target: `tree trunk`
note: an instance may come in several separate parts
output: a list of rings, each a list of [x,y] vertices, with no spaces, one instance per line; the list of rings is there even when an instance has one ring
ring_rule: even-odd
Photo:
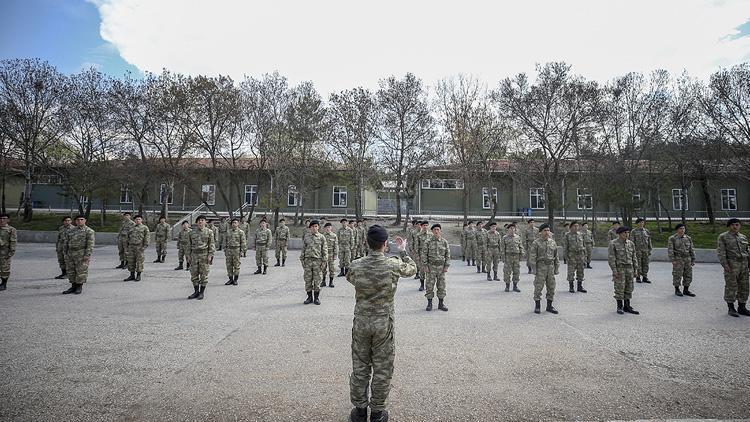
[[[88,199],[86,202],[86,207],[85,212],[84,214],[87,220],[89,219],[91,210],[92,202],[92,193],[88,193]]]
[[[715,219],[713,205],[711,200],[711,196],[709,191],[708,180],[706,176],[702,175],[700,180],[705,204],[706,204],[706,208],[707,216],[712,227],[715,223]]]
[[[682,224],[686,224],[686,210],[687,194],[687,190],[684,184],[683,183],[682,190],[682,194],[680,199],[681,205],[680,215]]]
[[[673,228],[672,224],[672,220],[671,215],[668,209],[669,208],[664,207],[663,203],[662,202],[660,198],[658,201],[659,206],[664,210],[667,216],[668,224],[668,230],[671,232]]]
[[[107,200],[106,196],[103,196],[101,200],[100,227],[104,227],[106,223],[107,202]]]
[[[24,222],[30,222],[33,217],[32,194],[33,185],[32,184],[32,170],[30,166],[27,166],[25,171],[24,178],[25,178],[24,195],[22,206],[24,214],[23,219]]]
[[[398,226],[401,222],[402,217],[401,212],[400,204],[401,198],[401,190],[399,185],[397,184],[395,195],[396,205],[396,219],[394,223],[394,225]]]
[[[463,219],[463,223],[466,223],[468,220],[468,212],[469,192],[466,183],[464,183],[464,187],[462,191],[462,197],[463,195],[462,201]]]
[[[5,166],[3,168],[2,175],[2,179],[0,189],[0,213],[7,213],[6,206],[6,180],[7,170]]]
[[[547,211],[548,209],[548,214],[547,223],[549,226],[551,231],[554,232],[554,208],[551,204],[551,202],[548,202]]]

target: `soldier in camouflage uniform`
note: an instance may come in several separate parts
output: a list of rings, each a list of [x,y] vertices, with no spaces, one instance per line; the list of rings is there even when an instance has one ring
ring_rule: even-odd
[[[386,408],[394,366],[395,350],[394,337],[395,331],[394,300],[399,278],[409,277],[416,273],[416,265],[406,253],[403,239],[396,237],[395,242],[399,250],[399,257],[386,258],[384,254],[389,234],[384,228],[374,225],[368,229],[367,238],[369,252],[368,256],[353,263],[346,279],[354,286],[356,301],[352,332],[352,373],[350,377],[350,397],[353,407],[349,419],[354,422],[367,422],[367,407],[371,410],[370,421],[382,422],[389,420]]]
[[[668,256],[672,264],[673,285],[675,289],[675,295],[682,297],[683,296],[693,297],[696,295],[689,291],[689,287],[692,281],[693,266],[695,265],[695,254],[692,239],[685,232],[685,226],[679,223],[676,227],[676,233],[669,237],[667,244],[668,248]],[[681,284],[684,291],[680,290]]]
[[[365,240],[365,233],[363,227],[363,223],[361,219],[356,221],[357,241],[355,247],[355,259],[361,258],[364,255],[362,245]]]
[[[362,245],[361,247],[363,256],[367,256],[369,253],[369,248],[367,242],[367,233],[369,229],[368,219],[364,218],[362,220]]]
[[[422,252],[426,245],[427,240],[432,236],[428,229],[428,221],[424,220],[419,223],[420,230],[415,237],[416,246],[415,244],[416,253],[419,257],[417,261],[419,266],[423,268],[419,270],[419,274],[420,284],[419,291],[424,291],[425,287],[425,281],[427,276],[423,270],[424,265],[426,265],[422,260]]]
[[[128,235],[130,230],[134,226],[134,222],[132,221],[130,212],[123,213],[123,218],[120,229],[118,233],[118,248],[120,263],[120,265],[114,268],[124,269],[128,268],[127,263]]]
[[[529,219],[523,235],[524,246],[527,254],[526,261],[529,275],[535,272],[532,261],[529,257],[528,254],[530,251],[533,243],[539,236],[539,231],[534,225],[534,219]]]
[[[466,261],[466,250],[467,246],[466,241],[466,232],[468,224],[464,222],[460,235],[460,242],[462,254],[462,261]]]
[[[183,221],[181,225],[181,230],[178,235],[177,241],[178,245],[178,256],[179,264],[174,270],[183,270],[183,260],[188,256],[190,252],[189,235],[191,231],[190,227],[190,223],[187,221]],[[187,263],[187,270],[190,266],[189,260]]]
[[[356,221],[354,220],[349,220],[349,227],[352,231],[352,238],[351,251],[352,261],[356,259],[357,259],[356,252],[356,244],[359,240],[359,233],[356,226]]]
[[[243,216],[240,220],[239,229],[243,231],[244,234],[245,232],[246,237],[245,241],[246,245],[249,245],[249,241],[250,225],[247,221],[247,217]],[[247,256],[247,249],[243,249],[245,250],[241,250],[241,254],[243,258]]]
[[[617,220],[611,222],[611,227],[609,231],[607,233],[608,238],[608,242],[612,242],[610,241],[620,238],[617,234],[617,230],[619,229],[620,225],[619,221],[615,221]]]
[[[465,252],[467,264],[468,266],[472,266],[476,265],[477,241],[476,235],[475,228],[473,221],[468,221],[467,230],[465,233],[466,252]]]
[[[255,253],[257,269],[253,274],[267,274],[268,260],[267,248],[272,244],[272,234],[271,230],[267,228],[267,220],[261,220],[258,228],[255,233],[254,246],[256,253]]]
[[[320,284],[322,279],[322,271],[328,259],[328,249],[325,237],[318,232],[319,228],[319,223],[316,219],[309,222],[309,230],[306,236],[303,237],[303,244],[300,257],[304,271],[303,275],[307,297],[303,304],[308,304],[312,303],[319,305]]]
[[[324,267],[322,271],[322,281],[321,286],[326,287],[326,273],[328,273],[329,278],[329,282],[328,286],[332,288],[335,287],[333,283],[335,268],[335,260],[339,252],[339,245],[337,235],[333,231],[332,223],[325,223],[323,235],[325,237],[328,250],[328,258],[324,263]]]
[[[412,219],[412,226],[406,230],[406,244],[407,252],[412,259],[417,263],[417,271],[415,272],[414,279],[419,279],[418,254],[415,249],[416,243],[416,236],[420,231],[421,227],[418,219]]]
[[[609,243],[608,254],[609,265],[612,271],[614,286],[614,297],[617,303],[617,313],[622,314],[626,312],[636,315],[640,313],[632,308],[630,302],[632,296],[634,285],[633,279],[637,274],[637,262],[635,246],[629,239],[630,227],[618,227],[616,233],[619,237]]]
[[[636,246],[636,254],[638,265],[637,269],[639,276],[634,280],[638,283],[651,283],[647,276],[648,276],[650,256],[652,249],[651,237],[649,232],[645,227],[645,219],[639,218],[635,220],[637,227],[631,231],[630,238]]]
[[[341,219],[340,222],[341,226],[336,233],[339,245],[338,254],[340,270],[338,276],[340,277],[346,275],[351,262],[351,244],[353,240],[353,231],[348,227],[348,223],[347,219]]]
[[[164,263],[167,252],[167,243],[169,239],[171,230],[171,226],[166,222],[166,218],[160,215],[159,222],[156,226],[155,231],[155,244],[157,256],[156,260],[152,261],[155,263]]]
[[[532,265],[535,271],[534,288],[534,298],[535,304],[534,313],[540,314],[540,305],[542,289],[546,287],[546,296],[547,304],[546,311],[555,314],[559,313],[553,305],[555,290],[555,277],[559,272],[559,260],[556,242],[552,238],[549,225],[545,223],[539,227],[539,237],[531,244],[531,248],[528,253],[528,260],[532,262]]]
[[[16,251],[17,237],[17,233],[16,229],[9,225],[10,217],[8,214],[2,213],[0,216],[0,291],[6,290],[9,277],[10,277],[11,261]]]
[[[503,235],[497,231],[497,223],[493,221],[489,224],[490,229],[487,233],[486,237],[487,241],[486,243],[488,263],[487,264],[487,280],[493,280],[499,281],[498,274],[498,267],[501,256],[500,247],[501,249]],[[490,276],[490,270],[494,275],[493,279]]]
[[[512,276],[513,288],[513,292],[521,292],[517,285],[520,280],[520,261],[524,251],[523,240],[520,236],[516,234],[516,226],[514,222],[506,226],[506,235],[500,239],[499,251],[500,257],[504,263],[503,271],[504,281],[506,285],[505,291],[510,292],[511,275]]]
[[[583,237],[586,254],[586,263],[585,268],[589,269],[593,268],[590,266],[594,244],[594,238],[592,233],[588,227],[588,223],[584,222],[581,226],[582,233],[581,233]]]
[[[476,223],[475,237],[476,239],[476,250],[475,255],[477,263],[477,273],[486,271],[486,252],[487,254],[486,245],[486,231],[484,227],[483,222],[481,220]]]
[[[432,311],[432,302],[437,286],[437,295],[439,300],[438,309],[448,311],[444,303],[444,299],[446,295],[446,286],[445,275],[450,265],[450,249],[447,241],[441,235],[441,224],[433,224],[431,228],[432,234],[427,236],[421,249],[421,255],[420,260],[422,267],[422,271],[427,274],[427,283],[425,296],[428,301],[426,311]]]
[[[224,250],[226,262],[226,266],[229,280],[224,285],[238,285],[238,280],[241,263],[240,257],[242,252],[247,249],[247,236],[239,227],[239,220],[235,218],[231,220],[230,227],[224,235]]]
[[[740,233],[741,223],[739,219],[733,218],[727,221],[728,230],[717,237],[717,254],[724,271],[725,288],[724,297],[728,307],[728,315],[739,318],[739,315],[750,316],[750,312],[746,306],[750,288],[748,267],[750,256],[750,249],[747,237]],[[734,301],[738,301],[738,310],[734,308]]]
[[[189,241],[190,254],[188,257],[188,263],[190,267],[191,279],[194,289],[194,293],[189,296],[188,299],[194,299],[203,300],[210,268],[213,262],[213,258],[215,251],[215,239],[213,231],[207,227],[206,217],[202,215],[196,219],[196,227],[190,232]]]
[[[285,223],[285,219],[280,219],[275,231],[275,236],[276,243],[275,254],[276,262],[275,266],[285,266],[285,262],[287,257],[287,245],[290,231],[289,230]]]
[[[217,249],[221,250],[220,244],[219,227],[218,223],[214,220],[209,220],[208,222],[208,226],[212,232],[213,236],[214,244],[215,244]]]
[[[222,250],[224,246],[224,238],[229,227],[228,218],[226,217],[222,217],[218,225],[218,250]]]
[[[128,233],[128,253],[127,257],[128,269],[130,272],[130,276],[122,281],[141,281],[141,273],[143,272],[144,256],[144,252],[150,242],[150,232],[147,226],[142,223],[143,219],[141,215],[136,215],[134,219],[135,224]]]
[[[86,226],[86,218],[82,215],[78,215],[75,220],[75,228],[68,229],[65,233],[65,250],[68,279],[71,284],[70,288],[62,292],[64,294],[81,294],[83,284],[87,282],[88,270],[95,241],[95,231]]]
[[[56,244],[56,251],[57,255],[58,263],[61,269],[61,274],[55,277],[55,279],[62,279],[66,278],[67,271],[65,259],[65,250],[66,234],[68,230],[72,228],[71,219],[68,215],[62,218],[62,225],[58,229],[58,234]]]
[[[569,291],[572,293],[578,292],[587,293],[583,286],[586,255],[585,245],[583,236],[579,231],[579,224],[576,220],[570,223],[568,232],[564,233],[562,240],[562,245],[563,255],[567,265],[567,280],[569,283]],[[574,288],[574,281],[577,281],[577,288]]]

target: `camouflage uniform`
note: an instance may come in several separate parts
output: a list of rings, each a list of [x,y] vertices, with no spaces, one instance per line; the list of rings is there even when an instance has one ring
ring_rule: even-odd
[[[249,245],[249,237],[248,239],[250,232],[250,224],[247,222],[240,222],[239,226],[238,228],[244,232],[246,237],[245,241],[246,245]],[[244,249],[240,251],[243,257],[245,257],[247,253],[247,249]]]
[[[304,271],[303,275],[304,279],[306,292],[319,292],[322,279],[322,272],[324,264],[328,261],[328,249],[325,237],[319,233],[313,234],[308,232],[303,238],[303,245],[300,257]]]
[[[351,246],[353,239],[354,235],[351,229],[347,226],[343,226],[337,230],[337,239],[339,243],[339,264],[342,271],[340,272],[344,273],[346,269],[350,266],[352,256],[351,253]]]
[[[477,241],[475,229],[468,229],[465,234],[466,251],[465,255],[467,262],[471,264],[472,260],[476,266]]]
[[[503,273],[503,278],[507,287],[511,281],[511,274],[512,276],[512,281],[514,284],[514,290],[517,290],[516,286],[520,279],[520,259],[524,252],[523,242],[522,238],[517,233],[512,236],[507,234],[501,238],[499,253],[501,258],[504,262]]]
[[[9,225],[0,228],[0,278],[4,279],[8,279],[10,275],[11,260],[16,251],[17,237],[17,230]]]
[[[133,220],[123,220],[120,229],[118,233],[118,246],[119,258],[122,263],[127,262],[128,241],[128,237],[129,231],[133,228],[135,224]]]
[[[559,270],[559,260],[557,246],[554,240],[550,237],[546,240],[539,236],[531,245],[528,255],[527,261],[530,261],[535,272],[534,285],[534,301],[540,301],[542,289],[546,287],[546,299],[550,301],[554,300],[556,283],[555,276]]]
[[[587,229],[582,232],[585,249],[586,257],[586,267],[590,266],[594,244],[594,239],[591,230]]]
[[[535,272],[534,263],[528,255],[532,248],[533,243],[539,236],[539,232],[537,228],[533,226],[528,228],[528,225],[523,233],[523,240],[525,249],[527,254],[526,258],[528,271],[532,274]]]
[[[436,237],[432,234],[425,233],[420,255],[420,262],[423,268],[427,268],[427,276],[425,293],[425,297],[430,300],[434,298],[436,286],[438,299],[444,299],[446,295],[446,288],[445,273],[450,265],[450,249],[447,240],[441,237]]]
[[[167,243],[170,236],[171,227],[166,221],[158,223],[155,229],[155,243],[157,255],[157,260],[158,258],[162,262],[167,253]]]
[[[281,260],[283,264],[287,257],[287,246],[289,235],[289,227],[285,225],[283,226],[277,226],[275,231],[276,247],[275,257],[277,261]]]
[[[460,243],[462,254],[462,261],[466,261],[466,246],[467,248],[466,239],[466,229],[465,227],[461,230],[460,237]]]
[[[264,229],[258,228],[255,233],[255,237],[254,241],[256,252],[255,254],[256,258],[256,265],[259,267],[268,265],[268,261],[267,248],[271,244],[272,240],[272,233],[270,229],[266,228]]]
[[[225,247],[225,241],[226,234],[229,228],[229,224],[226,220],[222,220],[218,225],[218,240],[219,248],[220,250]]]
[[[570,291],[574,293],[574,281],[578,281],[578,291],[583,291],[582,284],[584,277],[584,270],[586,257],[586,253],[583,235],[579,232],[569,231],[563,234],[562,245],[563,255],[567,263],[567,280],[570,286]]]
[[[394,257],[386,258],[382,252],[370,251],[367,257],[353,262],[347,275],[347,280],[354,286],[356,299],[352,332],[352,373],[350,377],[350,401],[355,407],[364,408],[370,407],[371,411],[377,412],[385,409],[389,393],[394,364],[395,352],[394,336],[395,332],[394,313],[394,298],[399,278],[413,276],[417,269],[412,259],[401,252],[401,259]]]
[[[610,242],[619,238],[619,235],[617,234],[615,229],[610,229],[607,233],[608,238],[608,242]]]
[[[67,267],[65,259],[65,245],[67,233],[73,226],[71,225],[66,226],[62,224],[58,229],[58,234],[56,244],[56,250],[58,263],[60,267],[63,276],[67,274]]]
[[[494,275],[494,280],[499,280],[497,276],[499,263],[502,255],[501,250],[503,236],[500,232],[491,230],[487,232],[487,255],[488,259],[487,266],[487,279],[490,280],[490,271],[492,271]]]
[[[129,271],[139,273],[143,272],[144,258],[144,252],[150,242],[150,231],[144,223],[139,225],[134,225],[128,233],[128,247],[127,262]]]
[[[672,277],[673,275],[673,286],[678,289],[681,285],[688,289],[692,281],[692,275],[693,271],[692,266],[695,261],[695,254],[692,239],[686,234],[682,236],[675,234],[668,238],[668,255],[673,264]]]
[[[416,253],[419,257],[419,259],[414,261],[416,261],[419,263],[420,269],[418,272],[421,283],[424,283],[426,280],[426,275],[424,272],[422,267],[427,266],[426,262],[422,260],[422,253],[425,248],[428,239],[434,235],[424,230],[420,229],[418,233],[415,236],[416,249]]]
[[[644,228],[636,228],[631,231],[630,239],[634,242],[636,248],[637,268],[639,277],[643,277],[644,281],[648,280],[649,262],[652,249],[651,237],[649,231]]]
[[[179,266],[182,267],[186,255],[190,254],[190,248],[189,235],[192,229],[182,229],[178,235],[178,240],[177,238],[178,246],[178,254]],[[188,267],[190,265],[188,262]]]
[[[214,232],[207,226],[201,230],[197,227],[190,232],[189,239],[190,261],[191,281],[194,286],[206,286],[210,268],[209,262],[213,256],[215,251]]]
[[[486,249],[486,231],[483,227],[475,231],[476,245],[476,249],[475,256],[476,258],[477,272],[483,272],[485,271],[487,247]]]
[[[609,265],[613,273],[617,273],[617,277],[613,276],[614,288],[614,298],[617,300],[631,300],[634,287],[633,281],[637,265],[635,246],[629,239],[621,240],[618,238],[609,242],[608,255]]]
[[[247,249],[247,237],[245,233],[238,228],[231,228],[224,234],[224,251],[228,275],[230,279],[235,276],[239,276],[239,273],[241,264],[240,257],[241,253]]]
[[[67,265],[67,275],[71,284],[76,284],[80,285],[86,283],[88,274],[89,263],[85,258],[90,258],[92,254],[95,241],[95,234],[94,230],[85,225],[75,227],[66,231],[65,244],[65,261]]]
[[[339,248],[338,237],[332,230],[331,233],[324,232],[323,235],[325,237],[328,250],[328,258],[324,265],[322,272],[322,277],[323,283],[325,283],[326,271],[332,283],[332,281],[335,275],[335,260],[339,252]]]
[[[733,304],[736,300],[740,304],[745,304],[748,299],[749,285],[748,258],[750,254],[747,237],[741,233],[733,234],[728,231],[719,235],[717,241],[717,254],[722,266],[731,268],[729,272],[724,271],[725,289],[724,297],[726,302]]]

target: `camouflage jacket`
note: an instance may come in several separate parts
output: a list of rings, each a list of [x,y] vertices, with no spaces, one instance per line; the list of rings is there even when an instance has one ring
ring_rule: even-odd
[[[189,239],[189,249],[192,254],[200,255],[205,254],[209,256],[213,255],[215,251],[215,240],[213,231],[207,226],[202,229],[197,227],[190,232]]]
[[[178,248],[181,250],[185,251],[189,251],[190,245],[190,243],[189,236],[191,232],[191,228],[186,230],[182,230],[179,232],[177,242],[178,240]]]
[[[465,241],[466,245],[472,244],[476,246],[477,239],[477,235],[476,231],[472,229],[468,229],[465,233]]]
[[[61,225],[58,229],[58,234],[56,242],[56,250],[60,251],[64,251],[65,244],[66,240],[67,231],[75,227],[71,225],[65,226],[66,225]]]
[[[276,227],[275,232],[275,238],[279,241],[284,241],[288,240],[290,231],[289,227],[285,225],[283,226],[280,225]]]
[[[272,234],[271,230],[267,228],[265,229],[258,228],[255,233],[255,246],[267,246],[271,244],[272,240]]]
[[[356,301],[354,315],[392,315],[394,311],[394,298],[399,278],[413,276],[416,272],[416,266],[413,260],[404,253],[400,253],[400,257],[385,257],[382,252],[371,251],[368,255],[352,262],[346,276],[348,281],[354,286]]]
[[[134,225],[128,233],[128,245],[139,245],[143,248],[145,248],[149,245],[150,241],[150,231],[145,224]]]
[[[247,250],[247,235],[240,229],[230,228],[224,236],[223,238],[224,246],[229,249],[229,248],[233,249],[238,248],[243,252]]]
[[[531,249],[531,245],[539,236],[539,232],[538,228],[534,227],[535,226],[529,227],[527,226],[523,234],[523,240],[528,249]]]
[[[486,237],[487,231],[483,228],[476,231],[475,234],[477,246],[478,248],[482,249],[486,248],[486,244],[487,242]]]
[[[610,242],[619,238],[619,236],[616,232],[616,231],[611,229],[607,231],[608,241]]]
[[[695,261],[695,252],[694,252],[692,239],[687,234],[679,236],[676,233],[668,238],[668,258],[673,261],[683,258],[691,257],[691,261]]]
[[[424,244],[420,253],[420,262],[423,265],[429,265],[436,266],[441,265],[445,268],[450,267],[450,249],[447,240],[441,237],[435,237],[434,235],[430,234],[428,239],[425,239]]]
[[[127,239],[129,232],[135,225],[134,221],[132,220],[123,220],[120,229],[118,233],[118,239],[122,238],[123,239]]]
[[[651,237],[649,231],[646,229],[636,228],[631,231],[630,237],[631,241],[635,244],[636,250],[641,251],[651,251],[652,249]]]
[[[524,254],[524,249],[523,242],[521,236],[514,234],[513,236],[509,235],[502,236],[500,247],[500,256],[503,258],[509,254]]]
[[[586,247],[593,246],[594,244],[594,240],[593,235],[591,231],[587,229],[587,230],[581,232],[583,238],[584,244]]]
[[[7,256],[12,256],[15,254],[17,241],[17,232],[15,228],[9,225],[0,228],[0,254]]]
[[[165,241],[169,238],[169,234],[172,227],[166,222],[162,223],[161,222],[155,226],[155,240],[160,241]]]
[[[83,256],[91,256],[92,254],[95,241],[95,234],[94,230],[86,226],[77,226],[66,231],[65,252],[67,254],[74,252],[83,251]]]
[[[304,263],[305,260],[315,260],[328,261],[328,249],[325,237],[319,233],[313,234],[308,231],[304,237],[303,235],[303,243],[302,250],[300,254],[300,260]]]
[[[502,245],[503,237],[504,237],[499,231],[492,232],[491,230],[487,232],[487,241],[486,245],[488,249],[500,249]]]
[[[350,247],[353,242],[353,232],[349,227],[345,226],[338,229],[337,234],[337,239],[341,247]]]
[[[627,239],[624,242],[618,238],[618,239],[613,240],[609,243],[608,252],[608,259],[609,265],[612,271],[616,273],[618,269],[633,269],[637,268],[637,264],[635,246],[633,242]]]
[[[563,255],[566,259],[570,256],[579,256],[585,254],[585,246],[583,236],[580,232],[574,232],[569,231],[564,233],[562,237],[562,245]]]
[[[717,239],[717,254],[722,266],[726,266],[730,265],[730,262],[746,262],[750,254],[747,237],[741,233],[733,234],[728,231],[720,234]]]
[[[328,250],[328,259],[333,260],[337,256],[339,251],[339,247],[338,238],[336,234],[332,231],[331,233],[323,233],[324,238],[325,237]]]
[[[551,237],[546,240],[539,236],[532,244],[529,250],[529,260],[539,266],[550,265],[554,265],[555,272],[557,272],[559,268],[559,260],[556,242]]]

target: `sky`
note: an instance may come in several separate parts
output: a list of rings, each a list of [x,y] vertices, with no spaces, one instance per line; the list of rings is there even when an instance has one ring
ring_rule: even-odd
[[[0,0],[0,58],[39,57],[47,60],[67,74],[92,65],[115,77],[127,72],[159,72],[164,68],[185,74],[228,75],[240,81],[246,74],[255,77],[278,70],[293,85],[310,79],[323,95],[357,86],[376,89],[381,78],[412,72],[430,85],[443,78],[461,73],[471,75],[494,87],[499,80],[523,72],[533,75],[536,64],[552,61],[566,61],[582,76],[604,82],[631,71],[647,72],[663,68],[675,73],[686,71],[702,80],[718,69],[750,60],[750,0],[550,0],[512,1],[382,0],[374,1],[332,0],[210,0]]]

